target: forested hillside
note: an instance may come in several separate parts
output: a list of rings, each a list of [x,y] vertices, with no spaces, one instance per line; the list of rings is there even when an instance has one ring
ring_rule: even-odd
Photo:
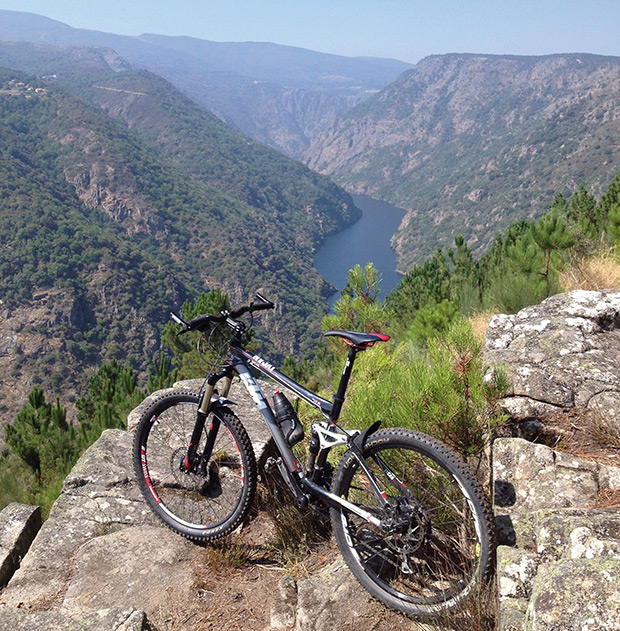
[[[35,14],[0,10],[0,40],[39,44],[106,48],[117,52],[132,68],[150,70],[166,79],[198,103],[214,112],[226,122],[258,140],[298,158],[316,135],[339,115],[387,85],[411,65],[398,60],[374,58],[353,58],[321,53],[300,48],[260,42],[216,42],[187,37],[173,37],[149,34],[133,37],[76,28]]]
[[[221,286],[235,299],[245,299],[258,289],[279,302],[278,324],[272,335],[276,353],[287,354],[313,343],[330,289],[311,266],[313,248],[325,234],[340,228],[358,215],[349,196],[323,177],[232,130],[181,95],[167,82],[146,73],[99,75],[93,82],[77,71],[69,86],[98,100],[120,122],[58,86],[55,79],[44,80],[3,69],[0,73],[0,152],[0,253],[2,316],[0,323],[0,367],[4,386],[3,414],[11,414],[34,383],[56,393],[70,391],[84,383],[86,366],[97,366],[102,359],[123,358],[141,370],[150,360],[169,310],[202,291]]]
[[[463,234],[476,254],[484,253],[497,233],[519,219],[539,216],[552,202],[557,191],[568,196],[582,184],[595,195],[600,195],[620,165],[620,58],[585,55],[558,55],[539,57],[464,55],[429,56],[378,94],[352,110],[314,142],[305,159],[312,168],[328,174],[352,192],[368,194],[391,202],[409,211],[394,240],[400,259],[400,268],[405,271],[439,246],[449,247],[456,235]]]

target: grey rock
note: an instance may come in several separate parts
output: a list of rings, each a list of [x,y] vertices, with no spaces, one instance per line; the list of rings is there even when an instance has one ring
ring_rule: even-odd
[[[297,583],[291,575],[286,575],[278,582],[278,596],[271,608],[270,620],[271,628],[278,631],[291,629],[295,625],[297,601]]]
[[[530,597],[533,583],[538,567],[538,558],[534,552],[529,552],[505,546],[499,546],[497,550],[497,560],[499,591],[500,599],[512,598],[525,599]]]
[[[139,607],[150,617],[158,612],[161,603],[162,587],[173,586],[175,590],[190,592],[193,581],[193,573],[187,570],[201,549],[189,541],[162,527],[134,526],[92,539],[80,547],[74,557],[74,573],[67,588],[60,611],[66,615],[79,616],[115,606]]]
[[[63,492],[51,509],[49,518],[43,525],[19,568],[7,586],[0,595],[0,603],[32,609],[49,607],[51,603],[62,599],[68,587],[74,568],[74,557],[78,549],[89,540],[125,526],[141,524],[146,525],[157,525],[158,521],[146,506],[135,481],[130,478],[132,436],[126,432],[118,430],[106,430],[98,441],[87,450],[65,481]]]
[[[620,574],[620,513],[595,507],[599,491],[611,488],[620,482],[620,469],[586,460],[520,439],[499,439],[493,445],[494,504],[501,541],[515,547],[499,546],[497,556],[497,578],[500,601],[499,612],[499,629],[520,631],[603,631],[620,629],[620,592],[616,582]]]
[[[0,608],[0,631],[147,631],[149,627],[144,612],[132,609],[116,607],[108,610],[102,610],[78,619],[72,618],[55,611],[41,611],[29,613],[21,609]]]
[[[543,565],[536,579],[531,600],[527,612],[525,630],[530,631],[608,631],[620,629],[620,563],[616,560],[604,558],[580,559],[564,559],[556,563]]]
[[[369,611],[372,605],[371,597],[359,585],[343,562],[339,560],[325,569],[319,574],[297,582],[297,604],[294,631],[332,631],[339,628],[355,627],[357,622]],[[347,607],[342,607],[345,602]]]
[[[319,572],[307,578],[296,580],[289,576],[282,579],[279,584],[278,594],[273,602],[270,629],[281,631],[335,631],[333,629],[368,628],[368,620],[374,620],[371,628],[385,628],[376,626],[377,602],[360,585],[347,568],[342,559],[338,553],[336,560]],[[419,631],[442,631],[446,625],[439,620],[438,626],[417,620],[412,627]]]
[[[15,503],[11,503],[0,512],[0,587],[5,586],[14,574],[42,525],[41,508],[37,506],[31,506]]]
[[[498,622],[498,631],[524,631],[525,627],[526,611],[528,601],[524,599],[512,599],[506,600],[502,603],[502,614],[500,619]]]
[[[504,402],[506,410],[515,418],[538,416],[575,406],[596,408],[612,418],[620,418],[620,372],[617,368],[620,362],[620,292],[579,290],[550,297],[539,305],[526,308],[514,315],[498,315],[493,317],[488,328],[484,351],[485,363],[490,366],[503,365],[512,383],[512,391]]]
[[[571,457],[556,451],[545,445],[532,443],[518,439],[497,439],[493,446],[493,472],[496,514],[514,514],[532,511],[540,507],[555,508],[592,505],[595,501],[599,490],[597,464]]]

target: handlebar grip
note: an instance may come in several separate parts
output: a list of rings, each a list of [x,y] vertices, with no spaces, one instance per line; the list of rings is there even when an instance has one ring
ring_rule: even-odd
[[[170,311],[170,316],[173,321],[177,324],[181,326],[184,330],[187,330],[187,323],[174,313]]]
[[[201,330],[205,328],[210,325],[212,318],[213,317],[207,314],[202,314],[191,320],[186,324],[190,330]]]
[[[275,306],[272,302],[267,303],[263,302],[264,303],[257,303],[259,304],[251,303],[250,305],[250,309],[249,309],[251,312],[258,311],[273,309],[275,308]]]

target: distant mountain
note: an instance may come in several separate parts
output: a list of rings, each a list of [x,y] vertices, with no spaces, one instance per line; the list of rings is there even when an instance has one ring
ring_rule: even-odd
[[[36,382],[56,393],[76,390],[84,381],[87,369],[104,359],[125,359],[143,370],[154,351],[169,311],[205,289],[219,287],[229,292],[234,302],[248,299],[258,289],[277,302],[277,315],[272,314],[271,339],[276,357],[313,346],[331,288],[312,268],[312,252],[325,235],[351,222],[359,213],[349,196],[323,176],[232,129],[177,91],[169,82],[144,71],[108,72],[118,62],[110,52],[68,48],[55,62],[66,68],[71,80],[61,89],[58,78],[43,79],[0,68],[0,380],[4,384],[0,410],[0,423]],[[47,49],[23,44],[0,46],[1,51],[28,53],[30,64]]]
[[[319,131],[348,109],[387,85],[411,65],[397,60],[372,58],[352,58],[315,52],[299,48],[266,43],[221,43],[186,37],[170,37],[158,35],[123,36],[76,28],[35,14],[0,10],[0,40],[29,42],[39,44],[92,46],[112,49],[134,68],[147,69],[165,78],[200,104],[215,112],[223,120],[264,143],[278,148],[294,157],[299,157]]]
[[[400,268],[406,270],[440,246],[451,246],[456,234],[464,234],[471,248],[479,253],[486,249],[493,237],[515,221],[540,215],[548,209],[557,191],[570,195],[582,182],[590,192],[599,195],[620,167],[620,58],[573,54],[538,57],[455,55],[429,56],[379,93],[352,109],[313,142],[304,159],[310,167],[331,176],[351,192],[367,194],[390,202],[409,210],[394,240],[400,259]]]

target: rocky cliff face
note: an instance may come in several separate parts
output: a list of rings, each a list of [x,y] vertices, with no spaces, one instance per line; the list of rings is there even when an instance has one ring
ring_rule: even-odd
[[[294,47],[254,42],[215,42],[186,37],[172,37],[150,34],[131,37],[75,28],[40,16],[12,11],[0,11],[0,39],[48,44],[50,57],[56,56],[52,44],[80,46],[80,56],[87,56],[88,47],[106,47],[107,62],[115,70],[122,66],[147,69],[165,78],[198,103],[212,111],[229,124],[260,141],[277,148],[298,159],[314,137],[337,116],[389,83],[411,65],[397,60],[376,58],[355,58],[326,54]],[[123,59],[113,59],[114,54],[120,55]],[[9,68],[21,66],[5,63]]]
[[[330,175],[350,191],[371,195],[391,202],[409,211],[394,241],[404,269],[439,245],[451,245],[455,234],[464,234],[475,251],[482,251],[492,238],[512,222],[545,213],[558,190],[570,195],[582,183],[596,195],[614,177],[619,158],[620,114],[616,96],[620,87],[620,59],[587,55],[558,55],[542,57],[523,57],[466,55],[429,56],[376,95],[352,110],[314,141],[304,159],[313,168]]]
[[[254,82],[239,89],[239,100],[235,102],[213,107],[213,111],[226,122],[237,127],[246,134],[295,158],[300,158],[308,149],[313,139],[349,110],[373,94],[375,90],[356,89],[337,91],[317,90],[283,86],[262,82]]]
[[[504,366],[512,382],[512,391],[503,403],[523,433],[538,442],[534,443],[521,439],[498,439],[493,446],[494,502],[499,540],[497,577],[498,581],[500,629],[517,631],[588,630],[612,630],[620,626],[620,593],[617,587],[620,576],[620,466],[617,437],[620,432],[620,293],[609,291],[575,291],[548,299],[513,316],[496,315],[489,324],[485,349],[485,363]],[[587,422],[593,430],[589,440],[595,442],[608,435],[610,448],[594,451],[590,442],[582,442],[577,450],[590,456],[580,458],[562,451]],[[538,443],[560,416],[572,418],[555,436],[553,447]]]

